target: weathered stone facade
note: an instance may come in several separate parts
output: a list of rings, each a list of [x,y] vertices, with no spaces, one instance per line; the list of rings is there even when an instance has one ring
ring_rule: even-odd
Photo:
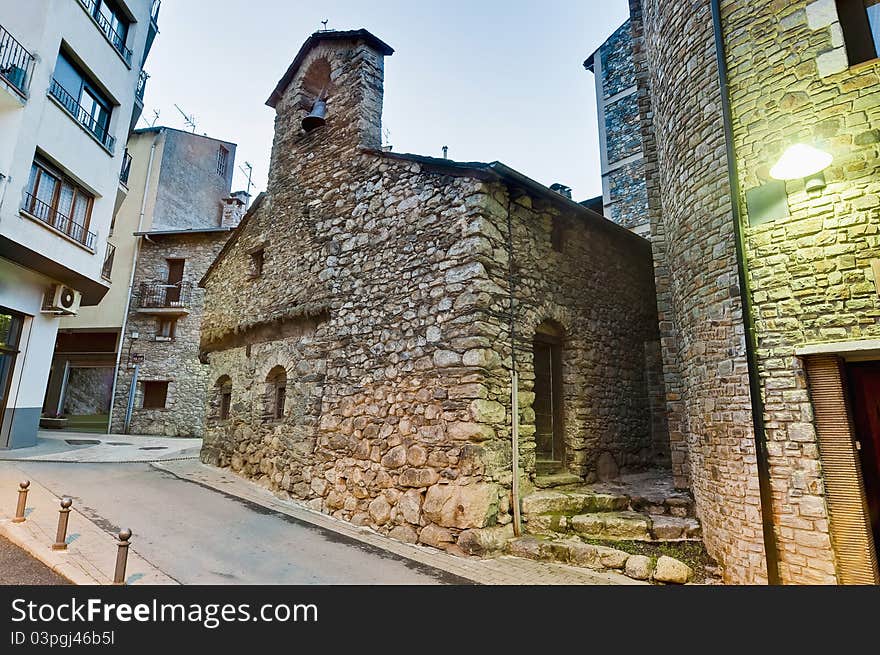
[[[585,67],[595,74],[598,118],[600,127],[600,153],[603,189],[603,213],[607,218],[644,236],[649,236],[649,219],[642,159],[643,155],[631,25],[627,20],[585,62]]]
[[[878,256],[878,123],[880,119],[880,65],[877,60],[849,68],[834,2],[828,0],[756,3],[733,0],[720,1],[736,169],[748,297],[752,305],[772,507],[763,509],[772,518],[776,553],[765,553],[745,341],[747,322],[740,297],[735,229],[710,1],[681,3],[662,0],[633,0],[630,4],[652,234],[673,467],[681,482],[690,479],[708,548],[723,564],[727,581],[765,582],[767,556],[776,558],[781,583],[825,583],[848,580],[841,557],[848,544],[834,541],[834,517],[829,515],[826,470],[835,462],[822,460],[806,367],[812,352],[832,352],[842,364],[857,350],[859,359],[880,359],[870,340],[877,339],[880,304],[870,265]],[[754,191],[768,188],[770,167],[788,146],[799,141],[816,144],[835,158],[824,172],[828,187],[808,194],[803,180],[789,181],[781,190],[789,215],[750,217],[749,199]],[[681,436],[686,438],[688,460],[679,459]]]
[[[138,382],[128,431],[134,434],[201,437],[204,430],[207,368],[199,359],[200,325],[204,302],[204,290],[197,286],[198,281],[216,257],[229,235],[226,231],[189,234],[174,234],[152,237],[141,244],[133,285],[134,290],[122,346],[122,358],[119,366],[111,433],[123,433],[135,363],[139,361]],[[167,279],[169,259],[185,259],[183,278],[184,289],[191,288],[191,294],[183,293],[181,301],[185,313],[178,313],[175,308],[164,312],[163,308],[141,307],[142,290],[145,283],[152,290],[156,283]],[[164,408],[144,408],[144,382],[168,381],[167,401]],[[161,320],[175,320],[173,336],[163,336],[159,333]]]
[[[307,42],[269,102],[278,112],[268,192],[257,201],[202,282],[207,292],[201,344],[211,363],[209,417],[201,459],[231,468],[341,518],[373,527],[402,540],[451,548],[462,531],[511,523],[511,370],[515,359],[520,378],[519,407],[521,477],[525,486],[536,471],[532,346],[538,326],[549,322],[561,333],[565,420],[563,467],[571,474],[594,480],[602,470],[631,471],[669,462],[664,417],[657,405],[660,364],[649,243],[499,164],[467,164],[384,152],[380,149],[383,59],[392,50],[367,32],[318,32]],[[299,125],[322,89],[327,97],[327,126],[306,134]]]

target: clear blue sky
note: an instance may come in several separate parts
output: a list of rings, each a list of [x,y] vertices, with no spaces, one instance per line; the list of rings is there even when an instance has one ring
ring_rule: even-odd
[[[197,119],[197,132],[238,143],[237,167],[246,160],[254,165],[257,191],[264,189],[273,133],[274,112],[263,104],[308,35],[321,28],[321,20],[329,19],[329,29],[368,29],[397,50],[386,62],[384,128],[389,130],[393,151],[442,156],[441,146],[448,145],[450,158],[462,161],[500,161],[545,184],[561,182],[572,187],[577,201],[601,194],[593,75],[582,68],[582,61],[627,18],[627,0],[371,0],[164,0],[160,16],[160,31],[145,69],[151,74],[145,101],[144,118],[152,121],[154,109],[160,112],[158,124],[186,128],[175,103]],[[234,189],[244,188],[244,175],[237,170]]]

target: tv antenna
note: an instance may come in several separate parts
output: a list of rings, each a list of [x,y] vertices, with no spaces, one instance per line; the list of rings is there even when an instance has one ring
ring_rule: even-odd
[[[253,168],[250,162],[245,161],[243,166],[239,167],[242,172],[247,175],[247,188],[246,192],[248,197],[246,208],[247,209],[250,202],[250,193],[252,185],[252,176]]]
[[[188,115],[178,106],[180,105],[174,104],[175,107],[179,112],[182,116],[186,125],[191,128],[192,132],[195,133],[196,127],[196,117],[193,115]]]
[[[329,31],[327,27],[328,23],[329,23],[329,19],[325,19],[321,21],[323,28],[324,29],[320,30],[324,32]]]
[[[160,112],[154,109],[153,111],[154,117],[151,123],[145,116],[141,116],[141,120],[150,128],[154,127],[158,121]]]

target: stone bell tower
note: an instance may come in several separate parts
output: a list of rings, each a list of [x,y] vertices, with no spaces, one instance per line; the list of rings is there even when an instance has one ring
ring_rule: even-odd
[[[276,110],[275,136],[269,185],[271,191],[278,169],[291,169],[291,158],[309,158],[329,156],[340,158],[352,158],[359,148],[381,148],[381,120],[383,97],[384,57],[393,54],[392,48],[365,29],[346,31],[321,31],[311,34],[265,104]],[[303,119],[311,114],[318,99],[325,101],[323,124],[311,131],[304,128]]]

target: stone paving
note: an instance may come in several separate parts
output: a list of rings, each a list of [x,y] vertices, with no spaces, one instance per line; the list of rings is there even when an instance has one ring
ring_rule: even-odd
[[[202,439],[103,434],[42,430],[38,434],[37,444],[33,447],[7,450],[0,450],[0,461],[33,461],[107,463],[166,461],[178,459],[197,459]]]

